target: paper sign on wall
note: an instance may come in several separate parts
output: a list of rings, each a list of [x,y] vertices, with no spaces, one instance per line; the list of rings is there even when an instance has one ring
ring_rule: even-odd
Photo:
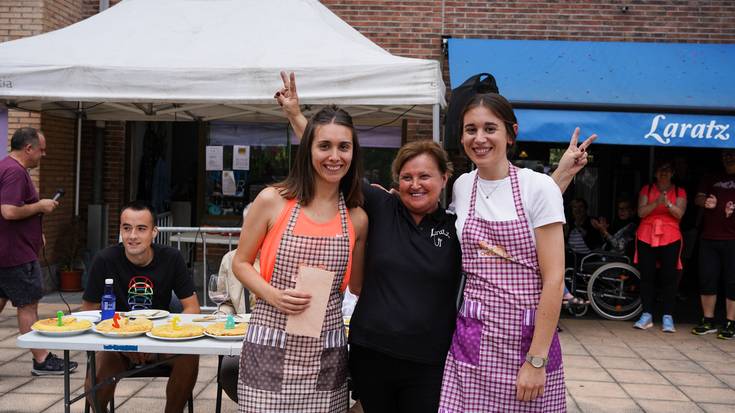
[[[249,170],[250,152],[250,146],[234,145],[233,150],[233,160],[232,164],[234,170]]]
[[[206,171],[219,171],[223,170],[223,146],[206,146]]]
[[[222,194],[228,196],[232,196],[236,194],[237,188],[234,172],[229,170],[224,170],[226,171],[222,171]]]

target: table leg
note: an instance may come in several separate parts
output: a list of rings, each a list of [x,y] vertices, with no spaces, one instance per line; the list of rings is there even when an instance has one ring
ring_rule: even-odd
[[[219,355],[218,357],[217,380],[217,389],[216,404],[216,408],[215,413],[220,413],[221,411],[222,393],[222,389],[220,379],[220,374],[221,366],[223,359],[223,355]]]
[[[70,372],[69,370],[70,354],[69,350],[64,350],[64,407],[65,413],[70,413]]]
[[[96,355],[94,351],[87,351],[87,357],[89,369],[89,373],[91,382],[90,390],[93,408],[94,408],[94,412],[101,412],[98,400],[96,396],[97,385],[96,378]]]

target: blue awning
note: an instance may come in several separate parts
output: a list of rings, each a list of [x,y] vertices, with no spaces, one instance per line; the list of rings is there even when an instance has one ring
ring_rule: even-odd
[[[453,89],[474,74],[488,72],[495,76],[501,93],[519,107],[536,105],[569,106],[579,109],[590,107],[611,110],[628,107],[641,108],[649,107],[657,110],[713,112],[735,112],[735,44],[646,43],[632,42],[605,42],[514,40],[448,39],[450,81]]]
[[[658,113],[642,113],[530,109],[515,109],[519,125],[518,142],[552,142],[567,143],[575,127],[580,126],[583,136],[588,136],[594,132],[600,136],[594,145],[603,144],[630,145],[666,147],[670,146],[700,148],[735,148],[735,137],[732,132],[735,128],[735,116],[718,116]]]

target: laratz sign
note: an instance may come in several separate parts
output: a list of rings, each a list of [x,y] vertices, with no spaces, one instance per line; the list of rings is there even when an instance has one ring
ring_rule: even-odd
[[[519,141],[562,142],[567,141],[574,127],[581,126],[583,137],[596,132],[599,137],[595,144],[708,148],[735,148],[735,137],[732,132],[735,128],[735,116],[715,115],[702,115],[589,111],[542,110],[533,109],[516,109],[519,125]]]
[[[713,119],[705,123],[667,121],[667,115],[659,114],[653,117],[649,132],[643,137],[647,139],[651,138],[664,145],[668,145],[672,143],[672,139],[713,139],[726,141],[730,139],[731,124],[719,123]],[[682,146],[675,144],[673,146]]]

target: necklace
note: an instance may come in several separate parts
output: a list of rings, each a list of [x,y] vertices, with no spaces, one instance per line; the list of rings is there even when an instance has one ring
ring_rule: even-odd
[[[485,199],[489,199],[492,194],[500,187],[504,184],[504,180],[502,180],[493,186],[492,190],[488,193],[487,194],[483,188],[482,182],[478,181],[478,183],[477,184],[482,196],[484,196]]]

